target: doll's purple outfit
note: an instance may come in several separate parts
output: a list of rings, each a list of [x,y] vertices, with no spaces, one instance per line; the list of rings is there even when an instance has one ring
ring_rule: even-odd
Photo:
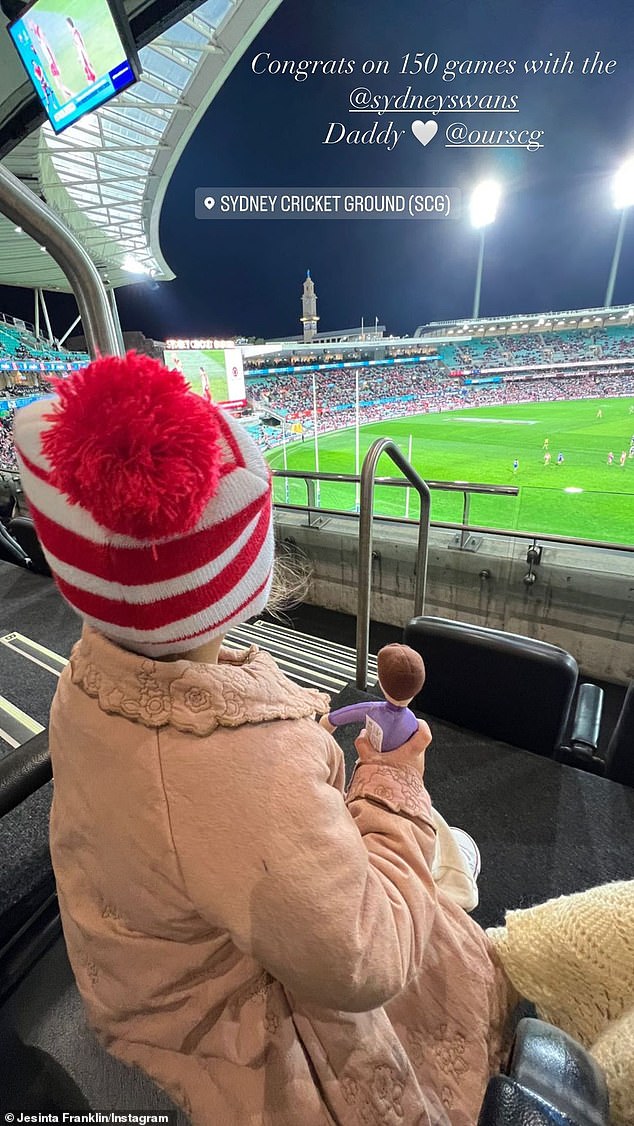
[[[383,734],[382,752],[387,752],[393,750],[408,741],[418,729],[419,721],[409,708],[392,704],[388,701],[378,701],[374,702],[364,702],[337,709],[329,713],[328,720],[335,727],[346,724],[355,723],[363,724],[368,716],[381,727]]]

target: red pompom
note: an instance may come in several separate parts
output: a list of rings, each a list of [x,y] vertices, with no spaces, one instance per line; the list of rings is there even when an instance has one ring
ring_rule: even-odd
[[[47,419],[51,424],[42,438],[42,450],[51,464],[51,482],[73,503],[83,506],[105,529],[137,539],[157,539],[185,533],[194,527],[217,488],[222,460],[221,432],[217,408],[190,390],[183,374],[169,370],[156,360],[131,352],[125,358],[111,357],[96,360],[69,380],[55,380],[55,389],[59,399]]]

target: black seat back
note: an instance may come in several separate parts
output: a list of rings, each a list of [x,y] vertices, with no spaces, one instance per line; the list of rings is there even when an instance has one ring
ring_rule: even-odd
[[[489,1081],[477,1126],[609,1126],[610,1118],[609,1098],[605,1077],[599,1065],[584,1047],[561,1029],[535,1018],[524,1018],[519,1022],[505,1074],[495,1076]]]
[[[569,653],[551,644],[489,628],[441,618],[423,616],[411,620],[405,628],[404,641],[423,656],[427,672],[426,684],[412,707],[425,713],[524,749],[551,756],[563,740],[578,679],[578,665]]]
[[[624,785],[634,787],[634,680],[629,684],[616,726],[610,740],[605,757],[605,770],[606,776]]]

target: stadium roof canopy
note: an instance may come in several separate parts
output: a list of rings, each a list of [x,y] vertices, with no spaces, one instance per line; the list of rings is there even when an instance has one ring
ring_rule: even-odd
[[[163,199],[176,164],[194,129],[229,74],[282,0],[209,0],[168,5],[131,0],[125,4],[129,16],[140,9],[141,34],[130,20],[138,44],[143,74],[137,84],[57,137],[47,123],[9,149],[8,133],[15,129],[16,99],[27,97],[37,123],[41,116],[8,35],[0,44],[0,72],[7,62],[4,79],[0,79],[0,144],[5,149],[4,163],[61,215],[89,252],[106,283],[114,288],[151,278],[169,280],[174,276],[159,247],[159,221]],[[5,218],[0,216],[0,284],[70,292],[68,281],[52,257]],[[154,25],[147,14],[154,6],[157,10]],[[184,207],[195,205],[193,199],[184,201]]]
[[[480,337],[518,334],[532,332],[557,331],[606,327],[614,327],[620,324],[634,325],[634,305],[541,313],[535,313],[493,318],[460,319],[430,322],[417,328],[414,335],[417,338],[443,337],[454,338]]]

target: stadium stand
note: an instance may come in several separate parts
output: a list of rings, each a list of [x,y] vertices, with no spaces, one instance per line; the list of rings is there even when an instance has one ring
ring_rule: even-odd
[[[487,337],[483,339],[471,338],[463,343],[439,344],[438,355],[447,369],[490,369],[510,367],[521,367],[530,368],[539,365],[556,365],[563,362],[581,362],[604,361],[612,359],[634,362],[634,329],[629,325],[598,329],[567,330],[545,333],[521,333]]]

